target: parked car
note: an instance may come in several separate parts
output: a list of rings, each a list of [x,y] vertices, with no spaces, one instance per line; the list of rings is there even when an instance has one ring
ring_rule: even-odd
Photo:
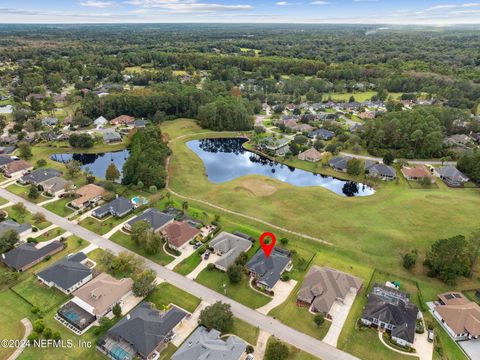
[[[248,354],[245,359],[246,360],[254,360],[254,358],[253,354]]]
[[[433,342],[434,340],[434,331],[432,329],[428,329],[428,336],[427,338],[428,342]]]
[[[210,255],[210,251],[207,250],[204,254],[204,260],[208,260],[208,259]]]
[[[202,243],[200,242],[196,242],[193,247],[195,249],[197,249],[202,246]]]

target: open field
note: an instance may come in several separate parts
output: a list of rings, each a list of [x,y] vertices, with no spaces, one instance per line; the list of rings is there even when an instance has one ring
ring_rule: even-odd
[[[46,204],[44,207],[49,210],[60,216],[65,217],[66,217],[74,212],[75,211],[71,208],[66,206],[68,203],[72,201],[72,198],[66,197],[59,200]]]
[[[368,197],[348,198],[339,196],[321,187],[309,187],[299,188],[279,181],[269,180],[269,184],[274,184],[276,191],[273,195],[260,197],[243,190],[245,181],[254,179],[265,180],[263,176],[246,176],[221,184],[210,183],[204,173],[203,162],[183,144],[191,138],[185,137],[169,143],[173,151],[170,163],[170,188],[183,195],[202,200],[285,227],[291,230],[298,231],[324,239],[343,249],[348,249],[352,260],[360,261],[373,267],[386,267],[401,273],[406,273],[401,266],[401,255],[413,248],[418,248],[421,257],[428,248],[435,240],[459,234],[468,234],[479,226],[475,210],[480,207],[480,189],[452,189],[441,186],[439,190],[412,190],[402,181],[378,185],[376,194]],[[172,138],[190,132],[196,133],[201,131],[196,125],[186,119],[163,123],[163,128]],[[202,135],[192,136],[199,139]]]

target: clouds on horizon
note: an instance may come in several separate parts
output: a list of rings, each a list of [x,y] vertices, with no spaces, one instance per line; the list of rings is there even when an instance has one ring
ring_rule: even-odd
[[[386,0],[271,0],[266,1],[248,0],[75,0],[74,4],[58,0],[46,0],[37,3],[30,0],[5,0],[0,11],[0,23],[115,23],[168,22],[269,23],[319,23],[390,24],[450,25],[457,24],[480,24],[480,3],[457,0],[447,0],[443,1],[429,0],[421,1],[409,0],[396,1]]]

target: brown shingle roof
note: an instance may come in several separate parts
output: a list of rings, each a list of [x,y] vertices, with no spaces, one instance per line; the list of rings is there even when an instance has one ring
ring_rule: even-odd
[[[97,197],[102,195],[105,191],[103,188],[94,184],[88,184],[84,186],[75,191],[75,194],[80,197],[72,201],[72,204],[78,207],[83,205],[84,203],[89,201]]]
[[[427,169],[422,165],[418,165],[414,167],[402,167],[401,172],[402,170],[402,173],[405,177],[416,178],[431,177],[431,175]]]
[[[200,233],[199,230],[191,226],[186,222],[181,222],[175,221],[163,228],[162,232],[167,239],[169,244],[176,247],[180,247],[187,242],[194,238]]]
[[[127,115],[121,115],[116,118],[112,119],[110,122],[112,125],[127,124],[133,123],[135,120],[135,118]]]
[[[9,175],[23,170],[27,170],[33,168],[33,166],[24,160],[17,160],[19,161],[14,161],[6,165],[4,170],[6,175]]]
[[[457,334],[462,334],[467,332],[473,336],[480,336],[480,306],[477,304],[467,299],[460,292],[452,292],[438,295],[439,299],[446,305],[439,305],[435,307],[435,311],[439,314],[448,326],[450,328]]]
[[[322,159],[323,154],[319,152],[319,151],[312,147],[312,148],[309,149],[303,152],[298,155],[298,159],[302,160],[313,161],[318,161]]]
[[[74,292],[73,295],[80,299],[94,308],[95,315],[103,315],[108,309],[112,305],[120,301],[122,297],[129,293],[131,291],[133,284],[133,280],[129,278],[125,278],[118,280],[105,273],[101,273],[101,274]]]

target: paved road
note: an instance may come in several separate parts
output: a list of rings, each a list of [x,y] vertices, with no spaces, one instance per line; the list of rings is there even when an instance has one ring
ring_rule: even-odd
[[[243,320],[265,331],[274,335],[279,339],[286,342],[323,360],[352,360],[357,358],[314,338],[289,327],[274,319],[249,308],[229,298],[147,259],[143,258],[147,266],[157,272],[158,276],[168,282],[173,284],[183,290],[196,296],[209,303],[220,301],[230,304],[234,315]],[[84,239],[97,246],[103,249],[109,249],[114,253],[118,253],[123,251],[132,252],[115,243],[59,216],[4,189],[0,189],[0,196],[14,203],[20,202],[24,203],[28,211],[35,213],[39,212],[45,215],[47,220],[79,237]]]
[[[456,165],[456,161],[446,161],[442,162],[438,160],[423,160],[409,159],[405,159],[409,164],[428,165],[426,164],[435,165]],[[341,155],[346,156],[354,157],[365,160],[371,160],[379,162],[383,162],[383,158],[370,156],[361,155],[344,152],[340,152]]]

